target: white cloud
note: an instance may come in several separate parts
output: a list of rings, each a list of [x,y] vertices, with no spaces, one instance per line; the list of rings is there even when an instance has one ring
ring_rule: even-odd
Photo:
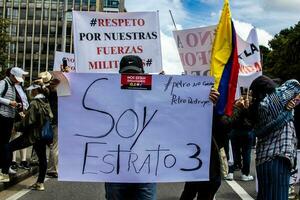
[[[173,14],[173,15],[177,28],[181,28],[182,20],[186,18],[187,14],[180,0],[149,0],[145,1],[137,0],[127,0],[129,1],[125,1],[125,6],[127,10],[131,12],[138,11],[159,11],[160,22],[161,30],[166,34],[171,35],[171,31],[175,29],[173,25],[172,19],[170,15],[169,10],[171,10]]]
[[[212,17],[216,16],[218,14],[214,12],[211,12],[210,16],[211,14],[211,18]]]
[[[243,22],[237,20],[233,20],[234,22],[235,28],[237,33],[242,39],[246,40],[250,31],[253,27],[254,26],[249,23]],[[273,37],[271,34],[264,30],[260,28],[256,27],[257,31],[258,38],[259,42],[260,45],[264,45],[264,46],[268,47],[268,43]]]
[[[140,11],[154,11],[159,10],[160,18],[163,66],[163,67],[167,74],[176,74],[181,73],[182,69],[181,64],[175,43],[171,32],[175,29],[169,12],[170,9],[172,12],[178,29],[213,25],[218,23],[223,3],[223,0],[204,0],[192,1],[187,5],[183,6],[185,1],[179,0],[149,0],[145,1],[137,0],[127,0],[125,3],[126,8],[129,12]],[[281,30],[297,23],[300,19],[299,15],[300,11],[300,0],[245,0],[239,1],[230,1],[232,17],[235,19],[234,21],[238,34],[244,39],[246,39],[253,25],[257,28],[258,38],[261,45],[267,46],[270,39]],[[209,10],[206,14],[201,11],[202,13],[193,12],[187,8],[197,6],[200,4],[202,6],[208,6]]]
[[[163,69],[166,73],[167,74],[180,74],[184,71],[183,70],[179,56],[174,38],[172,37],[174,36],[169,36],[161,32],[162,51],[163,63]]]
[[[270,9],[274,11],[283,12],[287,12],[289,13],[294,12],[298,14],[299,14],[300,10],[300,1],[298,0],[263,0],[262,3],[262,4],[265,9],[266,10]]]
[[[200,0],[201,3],[208,4],[216,4],[221,1],[219,0]]]
[[[138,11],[154,11],[159,10],[159,15],[161,31],[161,38],[163,66],[163,70],[168,74],[179,74],[183,71],[175,42],[173,38],[172,31],[175,29],[170,15],[169,10],[171,10],[176,24],[177,29],[183,29],[181,24],[187,16],[187,14],[180,0],[150,0],[141,2],[140,0],[127,0],[125,5],[127,10],[131,12]]]
[[[232,16],[236,19],[248,22],[258,27],[262,27],[266,30],[273,35],[277,33],[281,30],[290,26],[292,26],[297,23],[300,19],[299,15],[300,9],[300,0],[244,0],[242,1],[232,1],[231,6]]]

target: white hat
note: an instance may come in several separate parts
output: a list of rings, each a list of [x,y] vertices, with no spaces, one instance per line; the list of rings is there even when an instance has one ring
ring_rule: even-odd
[[[38,78],[42,79],[42,80],[45,85],[49,85],[50,82],[53,78],[53,76],[47,71],[43,72],[42,72],[38,74]]]
[[[13,67],[10,72],[15,78],[18,82],[24,82],[23,75],[27,75],[29,73],[27,72],[26,72],[22,69],[18,67]]]
[[[40,85],[33,83],[33,84],[29,86],[26,90],[29,91],[42,87]]]

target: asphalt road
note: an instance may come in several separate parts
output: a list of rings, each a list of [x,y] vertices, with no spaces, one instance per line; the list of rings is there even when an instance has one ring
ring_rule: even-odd
[[[19,200],[105,200],[104,193],[104,183],[93,183],[71,182],[60,182],[55,179],[49,179],[45,182],[45,186],[46,190],[42,192],[36,191],[32,191],[27,189],[30,185],[34,183],[37,177],[31,177],[31,178],[19,184],[14,187],[7,189],[6,194],[2,192],[0,194],[0,199],[14,200],[18,199]],[[221,186],[216,196],[216,200],[226,200],[255,199],[256,192],[255,191],[255,181],[246,182],[236,181],[223,181]],[[174,200],[179,199],[181,193],[184,185],[183,183],[165,183],[161,184],[158,184],[157,192],[158,196],[158,200]],[[236,178],[238,178],[238,173],[236,173]],[[234,189],[229,185],[233,185]]]

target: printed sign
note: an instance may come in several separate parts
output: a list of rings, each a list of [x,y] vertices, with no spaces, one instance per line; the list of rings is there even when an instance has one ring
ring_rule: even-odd
[[[76,70],[75,63],[75,59],[74,54],[70,53],[56,51],[55,54],[55,58],[54,62],[53,71],[61,71],[66,72],[66,70],[70,70],[67,72],[75,72]]]
[[[152,82],[152,75],[145,75],[127,74],[122,74],[121,77],[121,89],[132,89],[147,90],[151,90]]]
[[[120,88],[121,78],[119,74],[70,73],[65,74],[69,80],[72,95],[59,98],[59,133],[59,162],[59,180],[64,181],[124,182],[166,182],[189,181],[209,181],[209,169],[211,145],[212,110],[213,105],[209,100],[209,93],[214,81],[211,77],[189,76],[168,76],[152,75],[152,90],[124,90]]]
[[[256,30],[254,27],[250,32],[248,36],[247,41],[242,40],[239,36],[238,39],[238,46],[239,62],[240,66],[238,82],[238,86],[243,87],[249,88],[253,80],[261,75],[262,75],[262,68],[260,54],[259,44],[257,35]]]
[[[124,55],[136,55],[142,58],[144,67],[146,73],[157,73],[162,71],[162,61],[161,54],[160,33],[158,12],[138,12],[110,13],[73,11],[74,38],[75,56],[77,68],[77,72],[118,72],[119,62]]]
[[[211,50],[215,35],[214,36],[216,26],[205,27],[192,29],[173,31],[173,35],[177,46],[181,62],[186,74],[191,75],[200,75],[205,76],[209,75],[210,67]]]

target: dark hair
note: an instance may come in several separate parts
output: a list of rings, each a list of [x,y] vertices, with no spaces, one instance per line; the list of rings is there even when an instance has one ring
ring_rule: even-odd
[[[8,78],[9,77],[11,73],[10,72],[12,68],[13,67],[10,67],[6,69],[5,74]]]
[[[277,85],[272,79],[266,76],[262,75],[263,76],[260,76],[253,81],[250,87],[250,90],[252,90],[252,97],[256,99],[257,101],[261,101],[267,94],[270,94],[274,92]]]
[[[257,116],[257,110],[260,102],[265,98],[267,94],[271,94],[271,93],[275,92],[275,88],[277,87],[277,84],[270,78],[266,76],[262,75],[263,76],[260,76],[253,81],[250,87],[250,89],[252,92],[252,94],[253,102],[250,108],[250,113],[252,120],[253,120],[257,119],[256,114]]]

